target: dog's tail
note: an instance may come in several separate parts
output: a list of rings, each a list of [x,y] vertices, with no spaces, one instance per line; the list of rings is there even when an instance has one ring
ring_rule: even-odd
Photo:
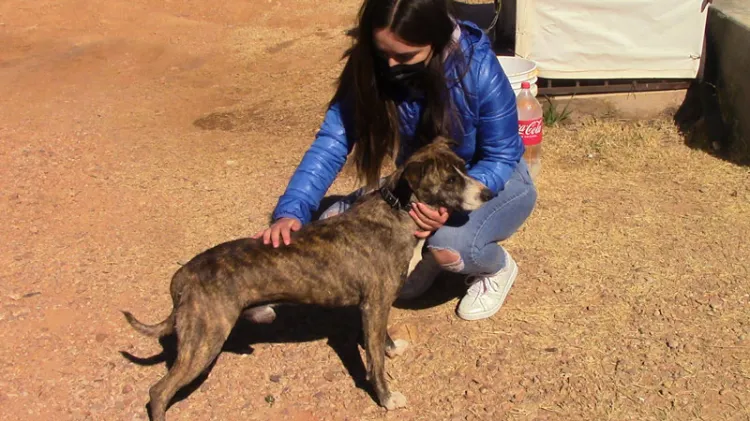
[[[139,321],[129,312],[123,310],[123,313],[128,322],[135,330],[144,335],[154,337],[160,337],[174,333],[175,315],[174,311],[163,321],[157,324],[149,325],[144,324]]]

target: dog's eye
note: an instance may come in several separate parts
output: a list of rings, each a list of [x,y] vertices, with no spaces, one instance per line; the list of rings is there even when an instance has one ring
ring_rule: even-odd
[[[449,176],[446,182],[448,183],[446,184],[455,184],[459,181],[459,177],[455,175],[451,175],[453,176]]]

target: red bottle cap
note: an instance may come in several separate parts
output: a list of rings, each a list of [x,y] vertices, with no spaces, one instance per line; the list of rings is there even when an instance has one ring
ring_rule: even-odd
[[[526,81],[523,81],[521,85],[522,89],[529,89],[530,87],[530,82]]]

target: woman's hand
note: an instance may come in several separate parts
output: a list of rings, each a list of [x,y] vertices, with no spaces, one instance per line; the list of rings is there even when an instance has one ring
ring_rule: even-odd
[[[295,218],[289,218],[285,217],[279,219],[268,228],[259,232],[252,237],[256,239],[262,237],[264,245],[273,244],[274,248],[278,248],[282,239],[285,245],[289,245],[291,242],[291,232],[299,230],[302,226],[301,222]]]
[[[436,210],[425,204],[421,203],[414,203],[409,213],[415,223],[423,230],[415,232],[415,236],[419,238],[427,238],[433,232],[442,227],[450,216],[450,212],[445,208],[440,208]]]

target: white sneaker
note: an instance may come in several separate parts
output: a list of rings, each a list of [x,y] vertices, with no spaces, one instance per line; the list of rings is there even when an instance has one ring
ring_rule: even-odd
[[[255,307],[244,310],[242,314],[244,318],[254,323],[259,324],[267,324],[271,323],[275,320],[276,316],[275,310],[274,310],[272,305],[262,305],[264,306]]]
[[[423,258],[416,266],[404,284],[399,294],[399,298],[407,300],[415,298],[425,293],[430,288],[441,271],[440,267],[434,259],[432,253],[428,251],[423,254]]]
[[[518,273],[518,269],[517,265],[510,255],[505,250],[505,259],[506,263],[505,267],[495,274],[487,276],[476,277],[469,287],[466,294],[460,301],[457,311],[458,316],[465,320],[477,320],[490,317],[496,313],[501,307]]]

